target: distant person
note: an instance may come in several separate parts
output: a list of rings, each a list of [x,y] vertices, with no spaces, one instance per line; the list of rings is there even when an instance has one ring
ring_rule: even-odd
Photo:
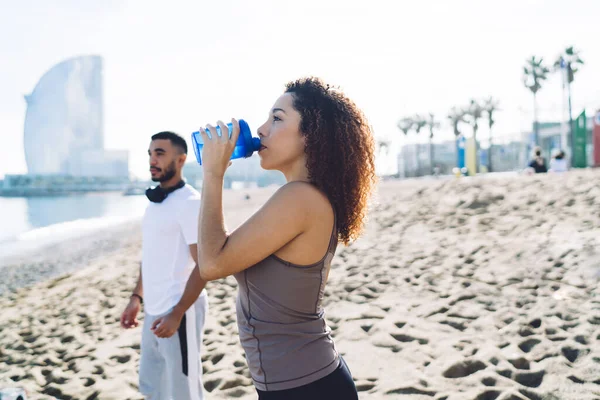
[[[542,155],[542,151],[540,147],[535,147],[533,154],[533,158],[529,164],[528,167],[532,169],[534,173],[545,173],[549,170],[547,168],[546,159]]]
[[[353,102],[339,91],[313,77],[288,83],[285,92],[277,99],[264,124],[257,129],[261,144],[260,156],[262,169],[282,171],[287,181],[260,209],[235,231],[229,233],[224,229],[222,203],[223,178],[240,131],[238,123],[234,119],[232,136],[218,136],[214,127],[209,125],[210,139],[202,127],[204,146],[202,155],[204,175],[199,223],[198,246],[201,278],[209,281],[235,275],[239,288],[236,308],[239,335],[260,400],[284,399],[288,400],[357,399],[357,392],[349,369],[338,352],[324,318],[323,299],[332,259],[339,241],[347,243],[358,237],[362,230],[368,201],[376,179],[374,161],[374,138],[366,118]],[[228,128],[219,122],[221,132]]]
[[[556,173],[560,173],[569,171],[568,170],[568,164],[566,158],[565,152],[561,150],[559,151],[558,151],[556,155],[551,159],[550,164],[549,172]]]
[[[143,219],[142,263],[137,284],[121,317],[121,326],[126,329],[138,326],[137,316],[143,301],[145,314],[142,333],[139,378],[139,390],[147,399],[203,400],[202,368],[200,353],[204,323],[208,308],[208,299],[204,289],[206,282],[200,279],[197,264],[197,226],[200,195],[195,189],[183,181],[181,172],[187,156],[187,144],[183,138],[173,132],[161,132],[153,135],[148,151],[151,177],[154,182],[160,182],[159,186],[145,191],[149,201]],[[189,277],[194,277],[194,290],[186,292],[186,308],[178,304],[182,297]]]

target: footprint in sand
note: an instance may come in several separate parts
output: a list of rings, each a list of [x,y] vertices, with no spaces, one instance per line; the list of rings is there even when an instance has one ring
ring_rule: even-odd
[[[92,372],[93,375],[103,375],[104,373],[104,368],[100,365],[95,365],[95,369]]]
[[[516,369],[523,370],[529,370],[530,368],[530,362],[526,359],[523,357],[518,357],[520,358],[513,359],[509,359],[508,362],[513,365]]]
[[[363,381],[355,382],[355,385],[358,392],[364,392],[368,391],[372,389],[376,386],[377,379],[376,378],[372,378],[365,381]]]
[[[512,371],[509,369],[503,369],[499,370],[496,370],[496,373],[501,376],[511,379],[512,377]]]
[[[389,395],[395,394],[404,395],[419,395],[432,397],[436,395],[438,393],[437,392],[418,388],[410,386],[411,387],[406,387],[395,389],[390,390],[385,393]]]
[[[570,346],[566,346],[561,349],[561,351],[563,355],[569,362],[573,363],[577,361],[580,357],[580,356],[587,355],[590,351],[589,349],[583,348],[585,349],[580,349]]]
[[[204,389],[210,393],[220,385],[222,381],[222,379],[218,378],[214,379],[208,379],[204,381]]]
[[[496,390],[485,390],[485,391],[476,396],[474,400],[496,400],[500,396],[501,392],[502,391]]]
[[[429,343],[429,340],[427,339],[414,337],[410,335],[402,334],[396,334],[392,333],[391,336],[396,340],[403,343],[409,343],[407,342],[417,341],[419,344],[424,345]]]
[[[545,375],[546,371],[542,369],[542,370],[535,372],[522,372],[515,374],[514,380],[520,384],[524,386],[531,387],[535,388],[540,386]]]
[[[88,387],[94,385],[96,381],[92,378],[91,377],[87,377],[85,378],[84,387]]]
[[[218,353],[216,354],[210,358],[211,361],[213,365],[215,365],[222,360],[225,355],[226,354],[220,353]]]
[[[248,395],[248,391],[245,390],[241,388],[235,388],[223,393],[228,397],[226,398],[239,398]]]
[[[582,335],[579,335],[575,336],[574,340],[579,343],[583,345],[587,345],[589,344],[589,340],[586,336]]]
[[[123,364],[129,362],[131,358],[131,355],[116,355],[111,357],[110,358],[110,359],[115,360],[119,363]]]
[[[536,334],[535,333],[535,332],[530,329],[526,328],[523,328],[519,330],[518,333],[521,337],[528,337]]]
[[[537,345],[542,342],[541,341],[541,340],[533,338],[520,343],[518,346],[523,352],[528,353]]]
[[[570,376],[566,378],[568,379],[575,383],[580,384],[584,384],[585,382],[584,380],[580,379],[577,377],[573,375]]]
[[[460,378],[468,376],[486,368],[487,368],[486,364],[479,360],[465,360],[454,364],[441,374],[446,378]]]
[[[497,382],[497,380],[492,377],[486,377],[481,380],[481,381],[483,385],[488,386],[495,386]]]
[[[438,322],[441,324],[442,324],[450,326],[455,329],[462,332],[463,331],[466,329],[466,325],[464,321],[457,321],[447,320],[443,320]]]
[[[251,381],[247,379],[243,379],[239,377],[235,377],[235,378],[227,380],[220,388],[220,390],[225,390],[242,386],[243,387],[252,385]]]
[[[541,319],[537,318],[528,323],[533,328],[540,328],[540,327],[542,323]]]

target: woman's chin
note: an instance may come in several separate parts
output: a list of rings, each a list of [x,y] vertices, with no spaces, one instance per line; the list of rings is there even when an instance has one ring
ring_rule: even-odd
[[[261,157],[260,161],[260,165],[262,169],[267,170],[271,170],[271,169],[267,162],[265,162],[264,158]]]
[[[260,152],[259,151],[258,155],[260,159],[260,165],[262,169],[269,170],[269,164],[265,159],[264,155]]]

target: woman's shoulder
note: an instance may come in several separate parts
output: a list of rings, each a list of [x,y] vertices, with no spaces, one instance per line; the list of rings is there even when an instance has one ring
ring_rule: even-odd
[[[318,188],[312,183],[304,181],[294,181],[286,184],[277,190],[273,197],[280,201],[284,201],[290,204],[294,204],[302,208],[313,210],[320,207],[331,207],[331,203],[325,193]]]
[[[313,184],[309,182],[305,181],[295,181],[284,184],[281,188],[280,187],[276,193],[284,193],[287,195],[296,195],[310,197],[320,197],[326,200],[327,198],[324,192],[323,192]]]

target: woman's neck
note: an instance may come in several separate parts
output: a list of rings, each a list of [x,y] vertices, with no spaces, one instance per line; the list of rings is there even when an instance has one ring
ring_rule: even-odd
[[[306,166],[306,160],[303,158],[292,164],[287,170],[281,170],[285,177],[287,182],[292,182],[299,181],[310,182],[308,169]]]

